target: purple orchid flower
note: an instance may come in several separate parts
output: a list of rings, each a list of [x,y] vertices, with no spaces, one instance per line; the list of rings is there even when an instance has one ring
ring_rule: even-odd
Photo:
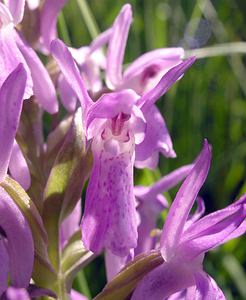
[[[103,91],[102,82],[100,76],[100,69],[106,69],[106,80],[110,89],[116,91],[127,89],[132,89],[139,95],[148,98],[153,96],[153,90],[157,90],[165,84],[162,80],[175,66],[182,66],[184,53],[183,48],[170,48],[158,49],[145,54],[140,57],[128,66],[128,67],[122,75],[122,65],[125,47],[128,33],[132,19],[131,5],[127,4],[121,10],[112,27],[101,34],[93,41],[89,47],[83,47],[77,50],[70,48],[71,52],[79,67],[82,76],[91,95],[96,98],[97,91]],[[136,146],[136,155],[135,166],[139,168],[147,167],[153,169],[157,167],[160,152],[167,157],[176,157],[168,130],[165,121],[155,105],[153,101],[152,105],[143,105],[142,111],[146,120],[146,136],[143,142]],[[58,77],[58,84],[62,102],[66,109],[71,112],[75,110],[78,95],[74,85],[64,74]],[[102,55],[101,48],[108,43],[107,59]],[[182,71],[180,77],[175,79],[175,81],[182,77]]]
[[[197,220],[194,220],[186,227],[187,218],[199,191],[207,176],[210,165],[211,157],[211,149],[206,140],[203,149],[198,157],[192,170],[185,180],[178,192],[171,207],[164,225],[161,237],[160,249],[163,259],[163,264],[154,269],[143,278],[137,286],[132,296],[131,300],[160,299],[225,299],[224,295],[213,279],[203,270],[202,262],[207,251],[214,248],[228,240],[243,233],[245,229],[244,221],[246,216],[246,195],[242,196],[239,200],[224,209],[217,211]],[[237,230],[243,226],[244,230]]]
[[[43,108],[51,114],[58,112],[58,103],[56,97],[56,91],[46,69],[41,62],[34,50],[25,43],[16,30],[14,26],[21,22],[23,17],[25,1],[23,0],[18,1],[8,0],[6,5],[0,3],[0,19],[1,23],[0,30],[0,63],[3,67],[1,71],[0,80],[0,86],[11,72],[16,68],[19,63],[23,63],[24,66],[27,73],[27,79],[24,99],[28,98],[34,94]]]
[[[85,212],[82,220],[83,236],[83,241],[86,247],[96,253],[100,252],[104,246],[109,249],[115,254],[121,256],[127,256],[130,249],[137,247],[137,220],[133,187],[133,167],[135,160],[135,145],[141,144],[146,137],[146,121],[143,112],[154,104],[156,100],[168,90],[172,85],[194,62],[194,58],[188,59],[167,72],[157,86],[142,97],[138,96],[133,90],[125,90],[104,94],[94,103],[88,94],[77,68],[69,51],[61,41],[56,40],[51,43],[51,52],[58,63],[66,79],[76,93],[80,100],[83,113],[83,118],[88,140],[92,140],[92,149],[94,157],[94,162],[91,176],[87,190]],[[147,152],[152,153],[149,146]]]
[[[169,190],[176,185],[187,176],[191,169],[192,169],[193,165],[186,165],[175,170],[162,178],[152,185],[147,187],[145,186],[134,186],[134,192],[137,203],[137,212],[139,217],[138,226],[138,235],[137,246],[135,249],[131,249],[130,253],[125,257],[121,257],[114,255],[111,251],[107,250],[105,255],[107,276],[108,282],[130,261],[138,254],[145,253],[155,248],[156,243],[157,239],[151,236],[151,231],[156,228],[156,222],[159,215],[162,210],[168,208],[168,203],[166,199],[162,193]]]
[[[12,286],[17,287],[27,287],[31,278],[34,256],[34,249],[31,231],[27,222],[18,208],[11,198],[4,189],[0,186],[0,261],[1,265],[0,274],[0,297],[8,286],[8,277],[10,272],[11,282]],[[15,135],[17,130],[23,99],[27,76],[24,68],[21,63],[8,77],[1,86],[0,93],[0,102],[1,106],[0,115],[0,183],[5,179],[11,158]]]
[[[176,66],[182,65],[182,59],[184,56],[184,48],[164,48],[148,52],[141,56],[132,63],[122,73],[122,66],[125,48],[130,25],[132,21],[132,13],[130,4],[126,4],[122,8],[111,29],[112,31],[109,42],[107,56],[106,81],[110,89],[117,90],[128,88],[132,89],[143,98],[147,95],[147,99],[153,91],[156,90],[159,84],[163,86],[162,80],[169,71]],[[157,167],[160,152],[167,157],[176,157],[168,130],[165,121],[156,106],[152,103],[154,105],[144,105],[142,111],[147,122],[146,131],[146,136],[143,142],[136,147],[136,159],[135,166],[139,168],[147,167],[153,169]]]
[[[149,97],[153,90],[158,87],[158,83],[163,87],[163,83],[161,80],[168,71],[174,67],[181,64],[185,51],[181,48],[168,48],[158,49],[147,53],[141,56],[128,66],[122,74],[122,66],[124,54],[128,33],[132,19],[132,13],[130,4],[125,4],[122,8],[112,27],[111,27],[96,38],[89,47],[84,47],[79,50],[70,49],[73,56],[80,67],[81,74],[86,82],[87,89],[94,95],[102,86],[100,75],[100,69],[105,69],[107,86],[112,90],[118,91],[131,88],[139,95]],[[143,142],[136,146],[136,154],[135,167],[140,168],[147,167],[153,169],[157,167],[159,156],[159,152],[168,157],[176,157],[168,130],[165,121],[156,106],[154,104],[143,107],[142,111],[146,120],[146,136]],[[62,101],[64,105],[69,111],[73,111],[76,106],[76,93],[69,88],[69,84],[63,76],[58,81],[60,88]],[[104,57],[100,52],[102,46],[108,43],[108,48],[105,67]],[[97,58],[93,60],[93,55]],[[99,58],[97,53],[101,54]]]

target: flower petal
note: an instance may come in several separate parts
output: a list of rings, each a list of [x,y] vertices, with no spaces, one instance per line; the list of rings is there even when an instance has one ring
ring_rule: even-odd
[[[138,97],[136,93],[132,90],[125,90],[118,92],[114,92],[107,94],[102,95],[99,100],[94,103],[93,104],[88,111],[87,125],[87,129],[88,128],[94,119],[110,119],[116,116],[120,113],[123,113],[127,115],[131,115],[133,110],[134,104],[135,104]]]
[[[159,152],[155,151],[157,152],[153,152],[151,156],[145,160],[139,161],[141,160],[135,160],[134,166],[139,169],[148,168],[153,170],[157,168],[159,160]]]
[[[209,275],[202,271],[200,272],[195,273],[196,289],[195,294],[193,299],[198,300],[212,300],[210,299],[217,300],[226,300],[226,299],[223,293],[214,280]]]
[[[10,268],[11,282],[14,287],[27,287],[29,283],[31,277],[33,265],[34,255],[34,248],[32,236],[30,228],[28,223],[16,205],[2,187],[0,187],[0,226],[4,232],[8,241],[7,246],[9,257]]]
[[[2,294],[7,288],[8,286],[8,282],[9,264],[9,259],[5,244],[3,239],[2,238],[1,233],[0,235],[0,260],[1,264],[0,275],[0,298]]]
[[[51,44],[51,54],[53,55],[57,62],[65,78],[77,95],[81,103],[83,114],[85,114],[87,109],[92,103],[92,101],[89,96],[87,92],[87,90],[84,83],[81,78],[79,71],[74,61],[70,52],[63,42],[57,39],[58,40],[53,40]]]
[[[24,13],[25,1],[26,0],[17,0],[19,1],[13,0],[4,0],[4,2],[9,9],[12,15],[15,26],[16,25],[22,21]]]
[[[242,222],[240,226],[229,235],[228,235],[223,242],[224,243],[225,243],[230,240],[237,238],[244,235],[246,231],[246,221],[245,221],[243,222]]]
[[[160,49],[154,50],[143,55],[127,68],[124,75],[121,87],[122,88],[126,87],[131,88],[136,91],[139,95],[143,95],[156,86],[162,77],[172,68],[182,62],[181,58],[185,51],[181,48],[167,48],[165,49]]]
[[[117,87],[121,83],[122,79],[122,66],[124,55],[128,34],[132,20],[132,13],[130,4],[125,4],[122,8],[119,14],[115,20],[112,28],[112,32],[109,43],[108,47],[107,56],[106,80],[109,86],[109,88],[113,87]]]
[[[184,232],[183,238],[182,240],[184,241],[200,236],[203,232],[212,227],[215,226],[230,216],[238,211],[238,209],[246,204],[246,195],[243,195],[240,199],[227,207],[223,209],[219,210],[204,217],[196,222]]]
[[[105,263],[106,267],[107,281],[110,282],[121,270],[126,264],[128,260],[128,256],[121,257],[112,253],[110,250],[106,250],[105,253]]]
[[[109,40],[111,36],[112,32],[112,28],[109,28],[97,36],[92,42],[89,48],[90,48],[90,54],[104,46]]]
[[[152,271],[147,274],[140,282],[133,293],[131,300],[148,300],[150,299],[161,300],[165,299],[175,293],[191,286],[194,284],[194,280],[192,271],[190,271],[188,267],[181,264],[169,263],[164,263],[156,268]]]
[[[83,295],[72,289],[70,293],[71,300],[87,300],[88,298]]]
[[[23,288],[19,288],[9,287],[6,292],[5,294],[5,298],[3,299],[10,300],[31,300],[31,298],[29,296],[27,291]]]
[[[48,52],[49,54],[50,48],[51,41],[57,38],[57,34],[56,29],[57,18],[60,12],[67,1],[68,0],[54,0],[50,1],[45,1],[44,5],[41,12],[40,21],[41,44],[44,46],[44,49],[47,55]]]
[[[167,128],[164,120],[158,109],[153,105],[147,108],[149,109],[144,114],[146,121],[146,131],[144,141],[140,144],[136,146],[136,161],[143,161],[151,157],[154,152],[161,152],[167,157],[175,157],[176,155],[174,151],[171,139]]]
[[[193,223],[194,222],[198,220],[202,217],[205,212],[205,204],[202,198],[200,197],[198,197],[197,200],[197,208],[193,215],[192,215],[190,219]]]
[[[164,48],[156,49],[152,51],[146,53],[137,58],[135,61],[128,66],[124,73],[124,79],[126,80],[129,78],[135,77],[136,75],[137,74],[143,72],[144,69],[151,64],[157,59],[159,60],[160,59],[164,60],[167,64],[171,61],[173,62],[177,62],[181,60],[184,56],[184,49],[179,47],[180,48]]]
[[[140,223],[138,227],[138,242],[137,246],[134,250],[134,252],[135,256],[142,253],[146,253],[154,248],[157,239],[151,236],[151,231],[157,227],[157,218],[163,208],[159,203],[154,202],[151,207],[151,202],[146,205],[143,203],[140,204],[137,210],[140,216]]]
[[[230,212],[224,216],[224,220],[222,220],[218,223],[214,225],[210,226],[199,234],[191,239],[183,242],[183,240],[176,251],[182,253],[182,257],[185,257],[186,260],[193,259],[203,253],[207,251],[216,247],[224,242],[226,238],[232,234],[242,223],[246,217],[246,204],[245,207],[241,206],[237,207],[236,211]]]
[[[12,152],[9,164],[9,170],[11,175],[16,181],[20,183],[22,187],[26,190],[30,187],[31,183],[31,179],[30,174],[27,163],[17,142],[14,139],[13,149],[12,147]]]
[[[21,64],[11,73],[3,84],[0,91],[0,103],[1,107],[0,114],[0,171],[0,181],[2,181],[6,175],[10,159],[15,136],[17,131],[20,116],[22,107],[23,98],[27,76],[22,64]]]
[[[144,95],[139,101],[138,105],[142,108],[144,113],[148,110],[149,106],[153,105],[156,101],[168,91],[171,87],[186,71],[195,61],[195,57],[191,57],[176,66],[172,68],[166,73],[155,87],[145,94]]]
[[[61,245],[64,246],[65,244],[69,239],[75,232],[77,230],[79,230],[79,225],[81,217],[81,203],[80,198],[77,204],[71,214],[63,221],[61,226],[60,229],[60,235]]]
[[[77,96],[74,91],[69,84],[62,74],[60,74],[57,84],[58,84],[58,88],[60,93],[60,98],[62,103],[68,112],[74,112],[76,108],[77,100]]]
[[[57,113],[58,109],[58,104],[56,96],[56,92],[54,86],[50,77],[46,69],[39,58],[35,51],[29,46],[25,42],[17,33],[16,36],[16,41],[19,48],[31,72],[31,76],[33,81],[33,91],[39,102],[44,109],[51,114]]]
[[[16,67],[21,63],[22,63],[26,71],[27,75],[24,98],[25,99],[31,98],[29,97],[33,95],[33,82],[31,77],[31,73],[22,54],[17,45],[16,40],[17,35],[14,28],[9,25],[5,29],[1,29],[0,34],[0,45],[1,43],[0,52],[0,64],[1,68],[0,77],[0,87],[3,83],[9,75],[9,74],[13,72]],[[0,3],[0,12],[1,10],[1,6],[6,7]],[[5,20],[0,19],[1,23]],[[4,17],[7,18],[7,16]]]
[[[148,188],[148,191],[144,198],[146,198],[150,197],[152,195],[156,195],[163,192],[167,191],[175,186],[187,176],[191,171],[194,166],[193,164],[189,164],[191,165],[186,165],[179,168],[166,175],[159,180]]]
[[[35,299],[39,297],[46,296],[48,296],[52,298],[57,299],[56,294],[50,290],[48,289],[37,287],[36,285],[32,284],[30,284],[27,289],[28,292],[31,299]]]
[[[184,229],[185,223],[188,217],[190,211],[196,198],[198,193],[206,178],[209,170],[211,158],[211,152],[210,147],[207,141],[205,140],[203,148],[201,152],[197,158],[195,164],[190,173],[185,180],[178,192],[169,211],[166,221],[164,225],[162,234],[161,239],[161,249],[164,259],[168,261],[174,254],[173,249],[179,244],[182,233]]]
[[[93,144],[94,163],[86,195],[85,210],[82,221],[82,238],[86,248],[90,249],[92,252],[99,253],[103,247],[107,248],[114,254],[121,256],[126,256],[131,248],[135,248],[137,244],[137,216],[135,208],[135,200],[133,190],[133,172],[134,148],[132,139],[123,145],[124,149],[120,149],[119,155],[113,155],[105,150],[103,147],[100,134],[97,141],[94,137]]]
[[[0,4],[0,15],[1,27],[1,31],[2,31],[7,28],[5,27],[11,27],[9,28],[13,29],[13,16],[12,16],[10,11],[7,6],[1,3]]]

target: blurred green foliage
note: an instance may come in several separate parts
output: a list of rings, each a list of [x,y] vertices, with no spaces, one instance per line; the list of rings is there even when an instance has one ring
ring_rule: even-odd
[[[220,56],[198,60],[187,73],[167,94],[158,104],[165,118],[172,137],[177,155],[177,159],[169,159],[161,158],[159,171],[151,172],[146,170],[137,172],[137,184],[149,184],[164,174],[183,164],[190,163],[201,149],[203,138],[207,137],[213,148],[213,160],[208,179],[201,192],[206,204],[207,212],[224,207],[242,194],[246,192],[246,79],[245,56],[236,54],[224,57]],[[134,19],[128,41],[125,58],[125,64],[130,62],[144,52],[159,47],[181,46],[188,49],[212,46],[220,43],[242,41],[246,40],[246,2],[242,0],[220,0],[216,1],[206,0],[189,1],[175,0],[132,0]],[[245,236],[233,241],[206,256],[205,267],[209,273],[218,283],[224,291],[228,299],[241,300],[246,299],[246,247]],[[90,43],[91,37],[76,0],[70,0],[66,6],[59,20],[59,35],[70,45],[77,47]],[[115,0],[91,0],[87,2],[100,31],[107,29],[112,23],[125,1]],[[76,287],[85,292],[89,296],[87,284],[93,297],[105,284],[105,277],[102,258],[85,268],[85,277],[80,275],[76,281]],[[176,190],[171,192],[171,200],[174,197]]]

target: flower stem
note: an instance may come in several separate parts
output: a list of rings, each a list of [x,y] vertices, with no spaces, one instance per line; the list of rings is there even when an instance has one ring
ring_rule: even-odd
[[[77,0],[77,3],[81,13],[83,17],[89,32],[92,38],[93,39],[99,35],[100,31],[97,24],[95,19],[86,0]]]
[[[200,58],[204,58],[216,56],[238,54],[246,54],[246,42],[234,42],[232,43],[227,43],[219,44],[214,46],[197,49],[187,50],[185,50],[185,57],[193,56],[193,55],[200,59]]]

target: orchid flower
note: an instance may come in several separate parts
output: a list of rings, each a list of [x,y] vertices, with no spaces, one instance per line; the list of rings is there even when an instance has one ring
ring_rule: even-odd
[[[185,180],[178,192],[170,209],[163,228],[160,245],[160,249],[163,259],[163,263],[147,274],[138,284],[131,298],[133,300],[157,299],[155,300],[172,299],[225,299],[224,295],[213,279],[203,270],[202,262],[204,258],[204,254],[209,250],[215,248],[229,239],[236,237],[239,233],[238,229],[244,227],[240,231],[241,235],[246,230],[244,221],[246,216],[246,195],[242,196],[239,200],[223,209],[196,220],[186,226],[187,219],[199,191],[207,176],[210,165],[211,157],[211,149],[206,140],[203,149],[198,157],[192,170]]]
[[[155,183],[148,187],[144,186],[134,186],[134,194],[136,198],[137,204],[137,212],[139,217],[138,226],[138,234],[137,247],[131,250],[128,256],[124,257],[120,257],[111,253],[108,249],[105,256],[107,276],[108,282],[125,266],[127,262],[131,261],[136,255],[147,252],[155,248],[156,238],[151,237],[151,231],[156,228],[157,219],[159,215],[162,210],[168,208],[168,203],[166,199],[162,193],[169,190],[176,185],[187,176],[193,165],[186,165],[175,170],[169,174],[163,177]]]
[[[61,41],[56,40],[51,43],[51,51],[68,82],[74,90],[80,100],[83,113],[83,118],[88,140],[92,140],[92,147],[94,162],[91,176],[87,190],[85,212],[82,220],[83,236],[83,241],[86,247],[92,251],[98,253],[105,247],[109,249],[115,254],[121,256],[126,256],[130,249],[137,247],[137,222],[133,184],[133,168],[135,160],[135,145],[141,144],[146,137],[146,120],[143,113],[146,107],[152,107],[156,100],[168,90],[171,86],[194,62],[194,58],[188,59],[172,69],[163,77],[158,85],[141,98],[132,90],[125,90],[104,94],[94,103],[88,94],[77,68],[69,51]]]
[[[0,274],[0,297],[8,286],[8,277],[10,272],[11,282],[12,286],[21,288],[26,287],[29,283],[32,272],[34,253],[34,249],[31,231],[29,227],[28,223],[14,202],[4,189],[0,186],[0,261],[1,265]],[[26,81],[26,73],[21,63],[7,78],[2,85],[0,91],[0,105],[1,103],[0,117],[0,183],[4,180],[6,176],[14,145],[14,140],[18,125],[23,99]]]
[[[34,94],[43,108],[51,114],[58,112],[58,106],[55,89],[47,71],[33,49],[29,47],[16,31],[15,26],[20,23],[23,17],[25,1],[23,0],[18,1],[10,0],[5,2],[8,6],[1,3],[0,4],[0,63],[2,67],[0,78],[0,87],[8,75],[16,68],[19,63],[23,63],[24,66],[27,73],[27,80],[24,98],[28,98]]]
[[[139,168],[147,167],[153,169],[157,167],[160,152],[167,157],[176,157],[168,130],[165,121],[154,103],[143,105],[146,99],[151,98],[156,91],[165,85],[165,79],[168,72],[176,66],[182,68],[184,51],[182,48],[168,48],[160,49],[147,53],[140,57],[129,66],[122,76],[122,65],[125,47],[128,33],[132,19],[131,5],[127,4],[121,10],[112,27],[101,34],[93,41],[89,47],[83,47],[77,50],[72,48],[69,49],[78,65],[80,70],[81,75],[86,84],[86,88],[95,98],[97,92],[104,90],[100,76],[100,69],[106,69],[106,79],[108,86],[111,90],[120,91],[126,89],[132,89],[145,100],[141,99],[142,111],[146,120],[146,136],[142,143],[136,146],[136,157],[135,166]],[[66,109],[71,112],[75,110],[78,95],[74,88],[70,78],[68,80],[64,74],[58,77],[58,84],[62,102]],[[105,58],[101,51],[102,46],[108,44],[107,57]],[[182,72],[180,72],[180,77],[175,79],[175,81],[182,77]],[[160,93],[159,97],[164,93]],[[170,74],[169,78],[173,75]]]
[[[122,8],[111,29],[107,53],[106,64],[106,81],[109,88],[117,91],[128,88],[133,89],[138,95],[142,96],[142,99],[149,98],[153,92],[158,90],[158,87],[163,86],[163,78],[168,78],[167,74],[176,66],[182,66],[182,59],[184,56],[184,48],[164,48],[151,51],[142,55],[127,67],[123,73],[122,66],[129,28],[132,21],[132,13],[130,4],[126,4]],[[142,111],[147,122],[146,129],[146,136],[143,142],[136,146],[136,158],[135,166],[139,168],[147,167],[153,169],[157,167],[159,155],[160,151],[165,157],[176,157],[165,121],[154,103],[143,105]],[[182,75],[174,80],[179,80]]]

